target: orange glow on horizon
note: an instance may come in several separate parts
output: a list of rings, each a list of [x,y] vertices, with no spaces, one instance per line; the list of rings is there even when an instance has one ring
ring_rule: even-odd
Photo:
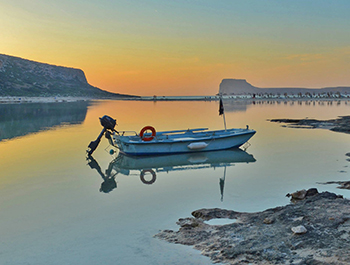
[[[350,86],[350,77],[347,72],[350,67],[350,52],[348,28],[348,4],[335,2],[329,3],[304,3],[274,4],[269,0],[263,2],[255,0],[254,4],[225,1],[203,5],[192,3],[172,3],[157,1],[139,6],[131,3],[113,2],[103,5],[94,1],[87,3],[79,0],[69,5],[55,0],[50,2],[24,3],[15,1],[0,3],[0,22],[2,26],[2,37],[0,45],[0,53],[16,56],[35,61],[82,69],[91,85],[112,92],[145,96],[160,95],[215,95],[218,91],[221,80],[225,78],[245,79],[256,87],[305,87],[316,88],[332,86]],[[271,10],[264,8],[264,13],[258,8],[266,5],[270,6]]]

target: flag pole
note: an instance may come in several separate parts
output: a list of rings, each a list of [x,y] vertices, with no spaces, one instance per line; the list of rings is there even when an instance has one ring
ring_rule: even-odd
[[[223,119],[224,123],[225,131],[227,131],[226,123],[225,114],[224,112],[223,114]]]
[[[223,115],[223,119],[224,123],[225,131],[227,131],[226,122],[225,116],[223,103],[222,99],[222,95],[220,95],[220,102],[219,111],[219,115]]]
[[[225,164],[224,175],[222,179],[221,177],[219,181],[221,196],[221,201],[223,201],[224,191],[225,178],[226,174],[226,166]]]

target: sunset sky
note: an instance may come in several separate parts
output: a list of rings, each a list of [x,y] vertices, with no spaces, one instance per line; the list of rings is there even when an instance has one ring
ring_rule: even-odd
[[[245,79],[253,85],[260,87],[305,87],[350,86],[350,0],[176,0],[172,1],[146,0],[0,0],[0,53],[52,64],[78,68],[84,71],[90,84],[109,91],[128,94],[143,95],[213,95],[217,93],[222,78],[234,78]]]

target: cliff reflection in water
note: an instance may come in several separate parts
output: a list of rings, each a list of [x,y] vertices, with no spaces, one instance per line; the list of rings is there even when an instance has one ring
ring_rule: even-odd
[[[87,113],[87,108],[90,103],[83,101],[77,102],[55,103],[41,103],[19,104],[0,104],[0,141],[26,135],[31,133],[35,133],[52,127],[64,124],[79,124],[84,121]]]
[[[117,174],[122,174],[127,176],[131,175],[137,175],[143,184],[150,185],[155,183],[157,178],[160,173],[167,173],[171,171],[196,170],[221,167],[225,168],[225,172],[223,176],[219,176],[220,178],[219,182],[221,195],[223,197],[226,168],[232,166],[236,163],[251,163],[256,161],[252,155],[238,148],[228,150],[192,153],[155,156],[145,156],[137,157],[124,155],[120,153],[116,158],[111,161],[107,169],[103,172],[97,161],[91,156],[87,156],[88,164],[92,170],[94,168],[103,179],[100,189],[101,192],[108,193],[117,187],[115,177],[116,179]],[[134,171],[138,172],[136,174],[132,172]]]

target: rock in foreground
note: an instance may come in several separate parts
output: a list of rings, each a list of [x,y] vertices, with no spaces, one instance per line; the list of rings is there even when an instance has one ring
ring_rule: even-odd
[[[322,192],[283,207],[278,207],[261,212],[253,213],[244,213],[221,209],[203,209],[192,212],[193,218],[179,219],[177,224],[181,226],[179,231],[165,230],[158,233],[155,237],[174,243],[189,245],[193,245],[196,249],[201,250],[203,255],[210,257],[213,262],[219,262],[233,264],[350,264],[350,201],[332,193]],[[204,222],[216,218],[225,218],[236,219],[236,222],[225,225],[209,225]]]

